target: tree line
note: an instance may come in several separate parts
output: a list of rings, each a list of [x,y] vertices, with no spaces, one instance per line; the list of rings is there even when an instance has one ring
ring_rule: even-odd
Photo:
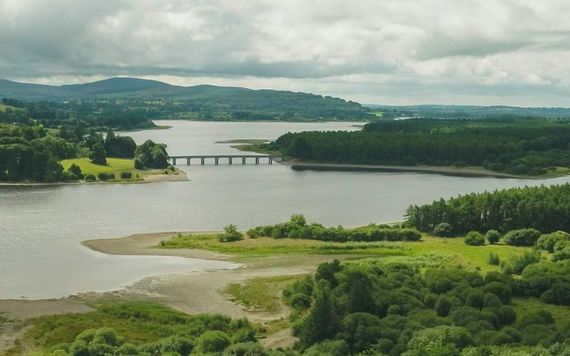
[[[502,119],[475,120],[423,119],[380,121],[367,124],[362,131],[352,132],[305,132],[284,134],[268,147],[277,150],[288,156],[302,160],[338,163],[365,164],[457,166],[481,166],[491,170],[520,175],[540,175],[557,166],[570,167],[570,120],[541,119],[506,118]]]
[[[413,227],[421,231],[434,231],[437,225],[443,223],[448,224],[451,232],[456,233],[465,233],[472,230],[483,232],[490,230],[496,230],[503,232],[526,228],[533,228],[545,233],[553,232],[558,230],[570,231],[570,184],[561,185],[515,188],[490,192],[474,193],[447,199],[441,199],[430,204],[409,206],[406,213],[406,226]]]

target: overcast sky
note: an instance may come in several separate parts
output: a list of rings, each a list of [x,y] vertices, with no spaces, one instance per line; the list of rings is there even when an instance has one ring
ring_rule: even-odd
[[[54,84],[85,82],[113,76],[132,76],[157,79],[180,85],[210,84],[293,90],[338,96],[364,103],[397,104],[439,103],[444,104],[505,104],[525,106],[570,106],[570,0],[560,0],[283,0],[0,0],[0,78]]]

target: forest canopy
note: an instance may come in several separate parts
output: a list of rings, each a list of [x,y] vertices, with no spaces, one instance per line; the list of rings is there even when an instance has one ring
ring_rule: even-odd
[[[299,160],[335,163],[358,164],[417,165],[450,166],[476,166],[516,175],[540,175],[555,167],[570,167],[570,121],[566,120],[544,119],[506,118],[502,119],[476,120],[420,119],[381,121],[366,124],[362,131],[350,132],[306,132],[285,134],[269,145],[284,154]]]

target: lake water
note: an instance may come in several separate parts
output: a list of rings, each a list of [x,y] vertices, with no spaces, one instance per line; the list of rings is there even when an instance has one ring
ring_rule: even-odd
[[[91,251],[80,244],[82,240],[125,236],[134,233],[168,231],[215,230],[233,222],[243,229],[260,224],[269,224],[287,220],[292,213],[302,213],[311,221],[332,225],[356,226],[374,222],[386,222],[401,220],[407,206],[464,193],[528,185],[564,183],[570,181],[568,177],[543,181],[489,178],[470,178],[408,173],[331,172],[294,171],[283,165],[236,165],[177,166],[186,171],[191,181],[125,185],[104,184],[33,187],[0,187],[0,298],[47,298],[94,290],[101,291],[113,290],[150,275],[218,268],[232,268],[236,266],[225,262],[193,260],[172,257],[130,256],[111,256]],[[353,123],[228,123],[165,121],[160,125],[172,125],[171,129],[143,131],[129,133],[139,143],[147,139],[166,143],[172,155],[238,153],[228,145],[217,141],[248,138],[273,139],[289,131],[316,130],[355,130]]]

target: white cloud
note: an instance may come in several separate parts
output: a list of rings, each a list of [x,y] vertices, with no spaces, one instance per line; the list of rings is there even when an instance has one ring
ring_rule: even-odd
[[[291,0],[279,2],[268,0],[108,0],[89,1],[67,0],[0,0],[0,77],[55,83],[66,81],[74,82],[117,75],[141,76],[166,79],[171,82],[189,84],[207,81],[214,84],[313,91],[368,102],[399,103],[424,103],[428,102],[481,104],[554,105],[569,106],[570,26],[565,17],[570,11],[570,3],[563,0],[534,1],[528,0],[323,0]]]

